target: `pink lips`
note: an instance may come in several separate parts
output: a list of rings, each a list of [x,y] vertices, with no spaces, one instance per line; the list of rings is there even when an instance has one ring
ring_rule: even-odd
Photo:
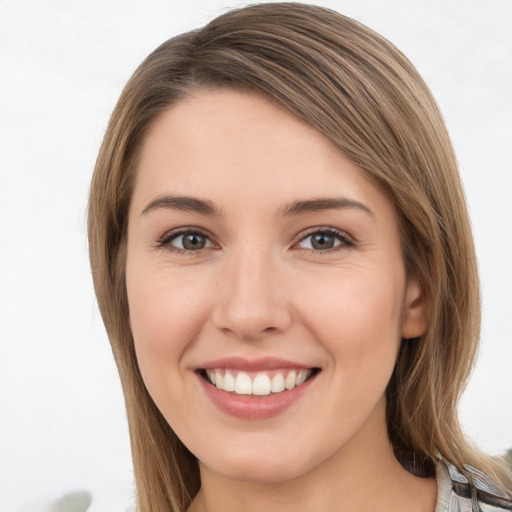
[[[301,385],[289,390],[264,396],[240,395],[219,389],[197,373],[197,377],[210,400],[222,411],[237,418],[255,420],[269,418],[279,414],[299,400],[306,392],[315,379],[316,375],[314,375]],[[247,373],[262,372],[281,369],[307,369],[311,366],[276,358],[263,358],[250,360],[238,357],[229,357],[203,363],[198,370],[217,369],[228,369],[249,372]]]
[[[224,368],[230,368],[242,371],[254,372],[257,371],[266,371],[276,369],[296,368],[303,369],[311,368],[308,366],[282,359],[268,357],[250,360],[239,357],[230,357],[207,362],[201,365],[201,369]]]

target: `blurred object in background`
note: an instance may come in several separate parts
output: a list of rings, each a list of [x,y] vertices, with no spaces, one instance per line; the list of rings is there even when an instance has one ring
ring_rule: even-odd
[[[51,505],[47,512],[86,512],[90,507],[92,500],[92,494],[86,491],[75,491],[66,494]]]

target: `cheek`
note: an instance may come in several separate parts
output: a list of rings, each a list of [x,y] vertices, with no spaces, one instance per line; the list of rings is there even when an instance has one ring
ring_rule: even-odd
[[[334,365],[342,367],[346,370],[364,367],[366,371],[388,373],[393,366],[400,341],[400,323],[402,307],[403,281],[399,274],[366,271],[353,270],[326,282],[316,280],[311,282],[311,293],[304,297],[301,308],[310,313],[304,318],[309,318],[309,328],[330,354]],[[342,371],[341,375],[348,374]]]
[[[138,273],[128,266],[127,273],[127,287],[131,327],[139,366],[144,380],[149,391],[157,402],[155,394],[164,393],[173,382],[178,383],[183,370],[183,355],[190,343],[198,337],[201,320],[205,314],[205,301],[197,289],[198,284],[194,282],[179,282],[159,271],[154,272],[146,271]]]

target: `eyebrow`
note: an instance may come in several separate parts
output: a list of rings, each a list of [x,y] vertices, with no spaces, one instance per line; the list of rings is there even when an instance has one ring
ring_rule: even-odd
[[[347,208],[360,210],[374,217],[375,215],[371,209],[362,203],[345,197],[335,197],[333,198],[320,198],[304,200],[298,200],[286,205],[280,209],[281,216],[286,217],[307,214],[326,210]],[[213,202],[188,196],[177,196],[165,194],[157,197],[145,206],[142,212],[142,215],[160,208],[194,212],[208,216],[221,216],[221,210],[215,206]]]
[[[285,206],[282,210],[282,215],[285,216],[301,215],[326,210],[347,208],[360,210],[368,214],[373,217],[375,217],[374,212],[368,207],[362,203],[345,197],[335,197],[333,198],[322,198],[306,200],[301,200],[295,201],[290,204]]]
[[[187,196],[176,196],[167,194],[159,196],[146,205],[142,212],[142,215],[160,208],[194,212],[209,216],[220,216],[221,214],[220,210],[210,201]]]

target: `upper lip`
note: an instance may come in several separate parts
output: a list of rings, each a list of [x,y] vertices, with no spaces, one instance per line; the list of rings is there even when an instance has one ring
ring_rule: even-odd
[[[280,369],[290,368],[297,369],[304,369],[313,368],[313,366],[278,358],[268,357],[253,359],[248,359],[240,357],[226,357],[206,362],[200,365],[197,369],[205,369],[228,368],[243,371],[260,371]]]

